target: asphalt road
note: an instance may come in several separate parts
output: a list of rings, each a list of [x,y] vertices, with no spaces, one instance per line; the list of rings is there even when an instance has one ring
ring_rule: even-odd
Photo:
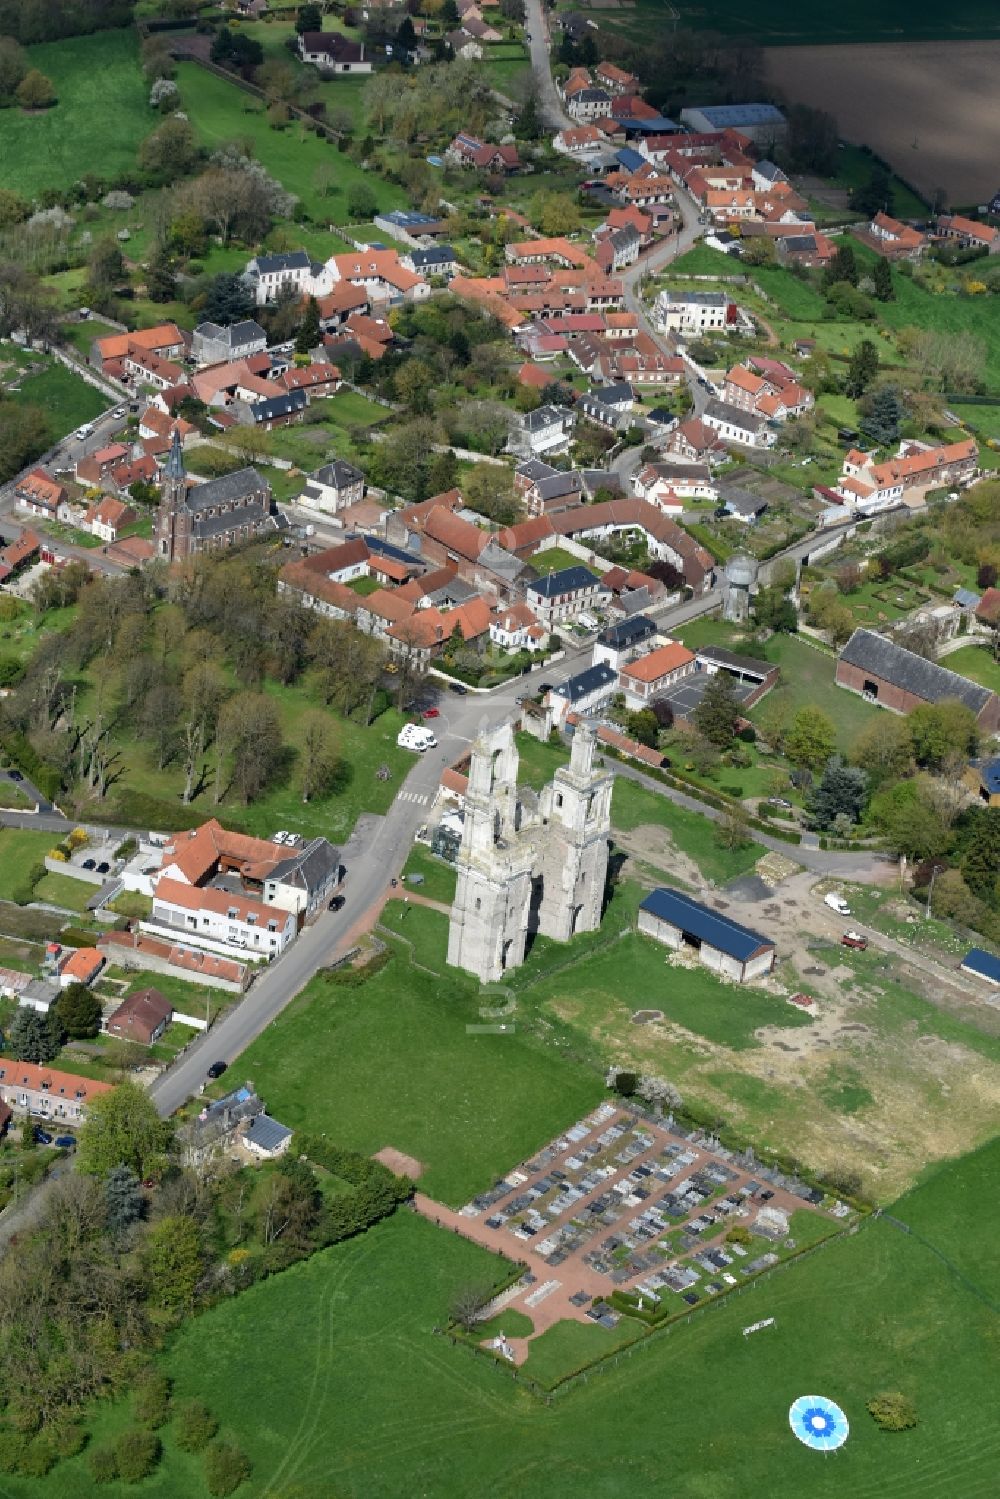
[[[538,95],[539,113],[546,126],[555,132],[563,128],[571,127],[574,123],[563,110],[562,103],[552,78],[549,51],[548,17],[540,0],[526,0],[526,29],[530,35],[530,53],[533,72]]]

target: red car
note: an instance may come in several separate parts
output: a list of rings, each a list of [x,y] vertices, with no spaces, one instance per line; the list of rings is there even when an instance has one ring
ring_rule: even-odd
[[[435,707],[431,707],[424,710],[422,716],[425,719],[434,719],[440,716],[440,711]]]
[[[841,938],[841,944],[846,947],[863,951],[867,949],[868,943],[868,939],[861,934],[852,930],[843,934]]]

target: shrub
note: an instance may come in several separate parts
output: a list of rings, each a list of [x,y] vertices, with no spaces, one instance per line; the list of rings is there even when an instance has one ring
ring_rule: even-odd
[[[752,1236],[749,1230],[744,1225],[736,1224],[729,1229],[726,1235],[726,1242],[743,1246],[748,1245],[751,1241]]]
[[[64,851],[60,848],[56,847],[48,851],[47,857],[55,862],[63,863],[67,862],[67,857]]]
[[[204,1460],[207,1486],[211,1495],[219,1499],[232,1493],[251,1475],[251,1464],[241,1449],[232,1442],[218,1441],[206,1449]]]
[[[137,1427],[122,1433],[115,1443],[115,1454],[118,1476],[124,1483],[137,1483],[152,1473],[160,1459],[161,1451],[160,1439],[153,1433]]]
[[[88,1455],[88,1464],[92,1476],[95,1482],[100,1484],[113,1482],[118,1476],[118,1465],[115,1451],[111,1447],[93,1448]]]
[[[28,1447],[28,1438],[24,1433],[4,1427],[0,1432],[0,1472],[12,1474],[20,1471],[21,1464]]]
[[[166,1376],[154,1373],[136,1387],[133,1399],[133,1409],[135,1417],[142,1425],[154,1429],[163,1425],[167,1421],[170,1390],[170,1383]]]
[[[50,1432],[59,1459],[68,1459],[80,1453],[86,1444],[87,1436],[85,1428],[72,1422],[66,1422],[53,1427]]]
[[[30,1442],[23,1453],[19,1471],[28,1477],[43,1478],[50,1472],[58,1460],[58,1453],[54,1442],[50,1434],[46,1432],[39,1435]]]
[[[71,848],[78,848],[88,843],[89,839],[89,835],[84,828],[76,827],[70,833],[66,841]]]
[[[202,1451],[215,1435],[218,1429],[218,1421],[204,1403],[196,1399],[191,1399],[182,1403],[177,1409],[174,1422],[174,1437],[177,1444],[183,1451],[190,1452]]]
[[[867,1402],[867,1408],[880,1429],[884,1431],[900,1431],[910,1429],[916,1426],[918,1420],[915,1405],[908,1397],[898,1391],[886,1391],[877,1395]]]

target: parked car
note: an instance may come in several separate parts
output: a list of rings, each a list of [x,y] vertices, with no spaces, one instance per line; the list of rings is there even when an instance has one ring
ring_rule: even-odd
[[[228,1064],[224,1061],[219,1060],[211,1064],[207,1070],[207,1077],[214,1080],[222,1076],[227,1069]]]
[[[449,685],[449,690],[458,695],[467,695],[468,688],[460,682],[451,682]]]
[[[280,830],[273,835],[272,840],[275,844],[284,845],[288,838],[288,833],[284,830]]]
[[[841,940],[841,945],[850,948],[863,951],[867,949],[868,945],[868,939],[863,935],[853,930],[849,930],[842,935]]]
[[[82,863],[81,867],[85,870],[92,871],[96,869],[96,861],[92,858],[87,858]]]
[[[53,1136],[49,1133],[38,1126],[35,1126],[33,1132],[36,1142],[43,1145],[51,1145],[53,1142]]]
[[[103,875],[110,873],[110,863],[102,861],[101,863],[97,864],[96,872]]]
[[[331,911],[338,911],[342,909],[345,903],[345,899],[344,895],[336,895],[328,902],[328,909]]]
[[[18,782],[22,782],[24,778],[23,774],[18,770],[15,769],[8,772],[8,777],[11,781]]]
[[[75,1147],[77,1142],[75,1136],[69,1135],[61,1135],[56,1137],[54,1142],[57,1147],[69,1149]]]
[[[440,716],[440,710],[435,707],[430,707],[422,711],[422,715],[424,719],[433,719]]]
[[[791,810],[793,805],[790,801],[781,797],[775,796],[767,798],[767,804],[784,809]]]

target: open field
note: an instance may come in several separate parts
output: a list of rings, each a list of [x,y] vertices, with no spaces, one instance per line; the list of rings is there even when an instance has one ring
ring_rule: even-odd
[[[352,183],[364,181],[375,195],[380,209],[405,206],[406,198],[402,190],[373,173],[365,172],[324,137],[309,133],[296,121],[280,132],[269,126],[261,103],[235,86],[192,63],[181,63],[177,77],[184,108],[203,143],[209,150],[237,137],[251,140],[254,153],[270,173],[300,199],[315,222],[347,222],[346,191]],[[324,191],[326,173],[330,175],[331,192]]]
[[[0,183],[30,197],[47,187],[66,188],[87,172],[111,178],[134,165],[139,141],[158,124],[156,113],[148,105],[148,91],[138,67],[138,43],[134,31],[108,31],[28,48],[31,64],[51,79],[58,99],[54,108],[34,114],[11,108],[0,111]]]
[[[274,1115],[294,1127],[303,1126],[369,1154],[389,1144],[426,1163],[420,1188],[438,1199],[458,1204],[598,1101],[603,1090],[596,1074],[573,1065],[514,1029],[483,1031],[479,985],[467,975],[444,969],[446,918],[433,910],[392,903],[385,918],[413,946],[417,961],[437,971],[427,973],[412,963],[405,942],[384,969],[357,988],[317,978],[240,1058],[241,1075],[252,1078]],[[302,1084],[308,1076],[323,1081],[315,1089]]]
[[[835,686],[835,658],[790,635],[778,635],[767,643],[768,660],[780,666],[782,675],[777,686],[747,715],[753,720],[767,716],[776,704],[786,706],[791,714],[806,705],[818,707],[831,718],[836,728],[838,748],[846,749],[877,713],[883,711],[859,696]]]
[[[56,840],[54,835],[32,830],[4,828],[0,830],[0,900],[10,900],[22,890],[33,867],[40,864]]]
[[[866,8],[866,39],[863,45],[781,46],[765,53],[769,81],[789,97],[833,113],[846,140],[870,146],[930,198],[941,187],[952,204],[976,205],[996,192],[996,164],[1000,151],[1000,121],[992,104],[1000,55],[1000,41],[950,40],[946,48],[929,41],[894,41],[871,45],[870,8]],[[911,7],[901,7],[906,13],[899,32],[910,38],[920,34],[919,20],[915,24]],[[824,40],[833,40],[826,9],[814,13],[825,29]],[[1000,27],[994,6],[991,27],[979,34],[995,37]]]
[[[910,38],[955,40],[996,37],[1000,32],[1000,20],[991,0],[964,0],[946,9],[925,0],[909,5],[906,0],[883,0],[876,11],[863,0],[847,0],[837,7],[796,5],[795,0],[772,0],[749,9],[735,0],[721,0],[709,10],[698,0],[644,0],[615,7],[615,0],[584,0],[580,9],[591,13],[600,27],[621,32],[640,42],[678,16],[680,24],[695,30],[710,29],[723,35],[749,38],[762,45],[776,47],[800,43],[820,44],[893,40],[903,35]]]
[[[45,370],[22,379],[18,391],[13,394],[13,399],[20,404],[37,406],[47,415],[51,432],[61,434],[94,419],[107,409],[109,403],[99,392],[63,365],[53,360]]]
[[[995,1144],[929,1180],[893,1208],[915,1231],[907,1235],[882,1219],[827,1245],[764,1282],[751,1297],[731,1297],[664,1336],[655,1336],[545,1407],[516,1387],[506,1373],[433,1335],[461,1286],[494,1283],[500,1263],[475,1246],[406,1212],[249,1290],[185,1325],[161,1359],[179,1398],[204,1398],[255,1464],[247,1496],[310,1494],[321,1499],[392,1499],[404,1492],[445,1499],[477,1494],[612,1499],[633,1490],[662,1499],[737,1499],[746,1493],[776,1499],[936,1499],[948,1490],[972,1499],[992,1499],[1000,1441],[994,1423],[978,1419],[995,1360],[997,1313],[984,1298],[997,1292],[992,1227],[981,1209],[999,1162]],[[840,1402],[851,1424],[851,1437],[834,1462],[807,1451],[788,1432],[787,1410],[795,1396],[815,1389]],[[6,1499],[96,1499],[101,1494],[82,1457],[60,1465],[44,1481],[4,1477]],[[167,1424],[162,1468],[147,1486],[162,1499],[206,1499],[200,1462],[179,1452]],[[920,1424],[902,1436],[880,1434],[863,1407],[874,1392],[899,1387],[916,1403]],[[126,1424],[127,1407],[102,1408],[94,1432],[99,1442]],[[768,1315],[776,1322],[750,1339],[740,1335],[747,1323]],[[566,1362],[563,1333],[537,1353]],[[254,1400],[232,1370],[254,1368]],[[936,1255],[937,1247],[959,1266],[965,1281]]]
[[[941,664],[996,692],[1000,692],[1000,664],[994,658],[988,646],[969,645],[943,658]]]

